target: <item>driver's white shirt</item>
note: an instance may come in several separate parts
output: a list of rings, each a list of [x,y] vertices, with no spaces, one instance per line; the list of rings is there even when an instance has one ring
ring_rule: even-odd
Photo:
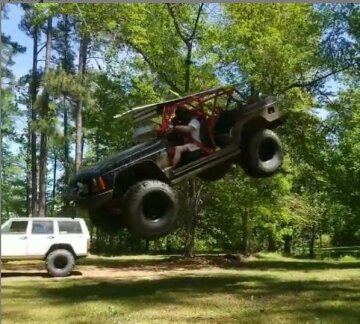
[[[192,127],[191,136],[196,142],[201,142],[200,137],[200,122],[195,118],[193,118],[188,124],[188,126]],[[189,151],[194,151],[200,149],[198,148],[200,147],[193,143],[187,143]]]

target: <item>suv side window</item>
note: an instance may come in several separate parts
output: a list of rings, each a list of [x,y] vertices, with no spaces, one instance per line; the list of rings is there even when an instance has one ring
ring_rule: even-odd
[[[60,234],[81,234],[82,232],[81,226],[79,222],[77,221],[58,221],[59,231]]]
[[[33,221],[32,224],[32,234],[53,234],[54,232],[54,230],[53,221]]]
[[[13,220],[12,222],[7,225],[9,226],[7,226],[2,229],[2,233],[7,234],[25,234],[27,229],[28,221],[19,221]]]

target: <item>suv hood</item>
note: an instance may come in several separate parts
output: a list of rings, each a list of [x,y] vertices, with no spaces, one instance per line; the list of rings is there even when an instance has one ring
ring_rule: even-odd
[[[163,150],[166,148],[165,143],[159,139],[155,139],[150,141],[136,145],[119,153],[113,155],[93,165],[94,166],[87,167],[79,171],[72,180],[71,183],[95,177],[106,173],[114,170],[131,163],[146,159],[154,154]]]

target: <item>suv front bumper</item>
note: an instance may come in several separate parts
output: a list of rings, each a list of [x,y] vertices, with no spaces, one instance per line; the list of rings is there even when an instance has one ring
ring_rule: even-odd
[[[96,209],[100,207],[108,202],[113,199],[113,191],[112,189],[107,191],[96,195],[83,197],[73,196],[69,196],[69,200],[74,202],[77,207],[84,209],[92,210]]]

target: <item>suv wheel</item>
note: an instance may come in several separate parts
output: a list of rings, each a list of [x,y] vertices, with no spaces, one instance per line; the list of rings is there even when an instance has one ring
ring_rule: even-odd
[[[128,190],[125,195],[127,221],[129,230],[135,234],[146,239],[154,239],[168,234],[174,230],[177,224],[178,214],[178,204],[175,191],[167,184],[163,182],[155,180],[146,180],[137,183]]]
[[[272,176],[273,174],[277,172],[281,165],[283,160],[283,154],[280,139],[272,130],[266,129],[257,132],[250,137],[249,141],[245,144],[244,151],[241,155],[241,164],[246,173],[251,176],[259,178],[268,177]]]
[[[75,263],[75,259],[72,253],[69,251],[65,249],[58,249],[51,252],[50,252],[46,259],[46,267],[49,274],[54,277],[64,277],[69,275],[72,271],[74,267]]]

